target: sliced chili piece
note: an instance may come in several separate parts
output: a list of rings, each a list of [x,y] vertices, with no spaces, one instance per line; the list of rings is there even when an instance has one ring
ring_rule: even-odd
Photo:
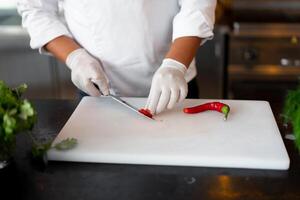
[[[211,110],[217,111],[224,114],[224,120],[226,120],[230,111],[230,107],[226,104],[219,102],[210,102],[196,106],[187,108],[184,108],[183,112],[188,114],[192,114],[206,111]]]
[[[152,115],[150,110],[148,109],[147,109],[141,108],[143,109],[139,109],[139,112],[151,118],[153,118],[153,115]]]

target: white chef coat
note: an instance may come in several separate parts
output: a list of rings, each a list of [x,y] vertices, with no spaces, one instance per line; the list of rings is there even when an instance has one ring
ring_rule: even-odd
[[[216,0],[62,0],[17,0],[17,8],[23,19],[22,24],[29,32],[31,39],[30,46],[35,49],[40,49],[46,44],[57,37],[64,35],[74,38],[77,42],[91,54],[100,60],[105,72],[109,80],[110,87],[115,94],[123,96],[147,96],[149,92],[152,78],[154,73],[160,65],[170,47],[172,41],[179,37],[190,36],[195,36],[205,39],[202,41],[213,38],[214,13],[216,4]],[[187,72],[186,79],[188,81],[195,77],[196,73],[195,62],[193,61]],[[59,12],[58,2],[62,3],[65,21],[59,18]]]

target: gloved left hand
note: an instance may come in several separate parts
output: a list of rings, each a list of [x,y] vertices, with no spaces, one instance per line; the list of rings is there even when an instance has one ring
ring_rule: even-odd
[[[188,90],[188,86],[184,76],[187,70],[187,68],[181,63],[175,60],[167,58],[163,60],[163,62],[159,69],[156,71],[153,77],[150,92],[145,109],[146,108],[153,114],[157,114],[167,109],[171,109],[178,103],[182,101],[186,98]]]

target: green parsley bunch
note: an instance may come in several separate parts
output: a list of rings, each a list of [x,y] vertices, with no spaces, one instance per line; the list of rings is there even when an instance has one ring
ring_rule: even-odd
[[[13,154],[15,147],[15,143],[16,134],[27,131],[32,129],[36,121],[37,115],[31,103],[27,100],[21,98],[22,94],[26,91],[28,85],[23,84],[16,88],[12,89],[7,86],[3,81],[0,81],[0,161],[9,159]]]
[[[285,101],[283,113],[284,119],[284,123],[289,123],[292,125],[295,138],[295,142],[298,149],[300,150],[300,86],[295,90],[293,90],[289,91],[285,99]]]
[[[3,81],[0,81],[0,138],[5,141],[13,140],[16,134],[24,131],[31,130],[36,121],[36,112],[33,107],[31,103],[27,100],[21,98],[22,94],[26,91],[28,85],[23,84],[14,89],[10,89]]]
[[[28,89],[26,84],[21,85],[16,88],[11,89],[2,81],[0,81],[0,161],[3,160],[9,159],[12,155],[15,148],[15,144],[16,134],[23,132],[27,132],[31,139],[33,144],[32,147],[32,155],[35,157],[40,157],[44,156],[49,149],[54,148],[61,151],[70,149],[74,148],[77,144],[77,140],[73,138],[67,138],[56,144],[52,146],[52,141],[48,141],[44,143],[40,143],[39,141],[35,140],[31,133],[31,131],[37,119],[37,114],[31,103],[28,100],[21,98],[23,93]]]

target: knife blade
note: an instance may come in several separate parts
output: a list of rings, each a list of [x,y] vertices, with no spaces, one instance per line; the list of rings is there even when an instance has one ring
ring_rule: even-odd
[[[146,117],[148,119],[154,120],[154,119],[146,115],[145,115],[139,111],[139,109],[134,106],[133,106],[122,99],[121,98],[111,94],[107,95],[116,101],[120,103],[128,108],[142,116]]]

